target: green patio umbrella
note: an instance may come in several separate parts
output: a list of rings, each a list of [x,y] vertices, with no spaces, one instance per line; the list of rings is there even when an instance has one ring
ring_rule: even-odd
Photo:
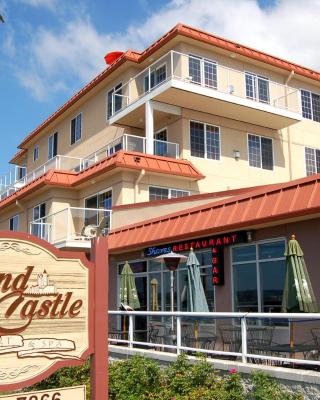
[[[201,279],[200,270],[199,266],[200,264],[192,248],[191,247],[188,257],[187,261],[188,283],[188,311],[193,312],[209,312],[209,310],[204,290]],[[199,331],[198,321],[195,325],[195,332],[194,332],[196,340],[198,339]]]
[[[124,305],[128,306],[133,309],[137,309],[140,308],[140,304],[138,296],[135,282],[135,278],[132,270],[128,262],[126,261],[122,270],[120,277],[120,302]]]
[[[290,239],[285,253],[287,269],[286,273],[285,284],[282,303],[282,312],[287,312],[291,313],[298,312],[318,312],[318,307],[304,259],[304,254],[299,244],[294,235]],[[293,325],[291,322],[290,327],[290,346],[293,346]]]

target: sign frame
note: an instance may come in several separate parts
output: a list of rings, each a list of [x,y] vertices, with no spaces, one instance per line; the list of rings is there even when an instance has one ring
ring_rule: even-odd
[[[80,360],[71,359],[65,360],[55,360],[53,364],[44,371],[29,379],[21,379],[21,381],[11,384],[0,385],[0,390],[5,391],[18,390],[34,384],[48,377],[61,368],[66,367],[83,365],[83,364],[88,357],[94,353],[95,331],[95,309],[94,305],[95,289],[94,291],[95,281],[94,265],[93,261],[89,261],[83,252],[62,251],[47,242],[32,235],[20,232],[4,231],[0,231],[0,239],[4,239],[31,242],[29,243],[41,247],[57,260],[61,260],[65,259],[72,260],[79,260],[84,267],[88,269],[88,302],[87,306],[88,314],[88,323],[87,340],[88,346],[80,355]]]

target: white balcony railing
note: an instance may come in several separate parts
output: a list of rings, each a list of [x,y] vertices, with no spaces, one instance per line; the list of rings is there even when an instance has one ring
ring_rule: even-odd
[[[203,313],[187,312],[115,311],[108,311],[109,317],[109,343],[126,346],[130,348],[134,347],[154,350],[174,352],[178,355],[182,352],[197,353],[203,353],[217,358],[222,357],[243,362],[264,363],[269,365],[288,366],[295,364],[303,365],[307,368],[313,365],[320,366],[320,318],[318,313],[298,314],[272,313],[210,312]]]
[[[31,222],[30,225],[30,233],[55,245],[66,245],[80,247],[90,245],[90,239],[99,235],[107,235],[111,227],[111,210],[105,209],[79,208],[73,207],[69,207]]]
[[[110,142],[95,152],[83,158],[81,157],[74,157],[59,155],[56,156],[29,173],[20,178],[21,170],[18,175],[17,170],[1,178],[0,179],[0,201],[11,195],[13,193],[43,175],[51,169],[78,172],[82,171],[109,156],[122,149],[128,151],[134,151],[144,153],[146,153],[146,138],[134,135],[124,134],[124,135]],[[176,143],[154,140],[154,154],[167,157],[175,158],[179,158],[179,145]]]
[[[295,88],[236,69],[220,65],[211,60],[174,51],[170,51],[132,78],[113,93],[112,110],[112,116],[123,110],[131,104],[170,80],[178,80],[187,83],[211,89],[234,97],[238,97],[250,100],[254,102],[266,103],[278,109],[282,109],[301,114],[300,97],[300,91]]]

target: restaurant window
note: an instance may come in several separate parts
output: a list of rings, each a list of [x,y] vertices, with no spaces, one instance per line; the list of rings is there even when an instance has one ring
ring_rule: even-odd
[[[301,90],[301,95],[302,115],[303,117],[309,119],[313,120],[317,122],[320,122],[320,95],[305,90]]]
[[[110,210],[112,206],[112,190],[108,189],[110,190],[103,191],[96,194],[85,199],[85,225],[91,224],[97,226],[100,224],[102,218],[106,218],[109,219],[110,212],[106,210]],[[94,209],[91,211],[88,209]]]
[[[250,166],[269,170],[273,170],[273,150],[272,139],[256,135],[248,134],[248,157]]]
[[[52,159],[53,158],[57,155],[58,145],[58,132],[57,132],[52,135],[49,136],[48,141],[48,160]]]
[[[177,189],[166,188],[149,186],[149,201],[154,201],[168,199],[176,198],[180,197],[189,196],[191,192]]]
[[[75,143],[81,139],[82,135],[82,115],[81,113],[71,120],[71,145]]]
[[[305,147],[305,158],[306,172],[307,176],[309,176],[313,174],[320,173],[320,149],[317,149]]]
[[[233,289],[234,311],[239,312],[281,312],[283,292],[285,284],[286,262],[284,255],[285,249],[285,240],[277,240],[273,241],[259,242],[255,244],[236,246],[231,249],[232,253]]]
[[[199,84],[203,86],[212,88],[217,89],[217,64],[214,62],[203,58],[198,56],[189,55],[188,59],[189,61],[189,77],[191,82],[194,83]]]
[[[10,217],[9,224],[9,230],[12,231],[18,231],[19,229],[19,215],[16,215],[11,218]]]
[[[269,80],[266,78],[250,73],[246,72],[245,75],[246,93],[246,97],[250,99],[265,103],[269,103],[270,102],[269,93]]]
[[[205,158],[209,159],[220,160],[220,131],[219,127],[215,126],[194,121],[190,121],[190,138],[191,156]]]
[[[120,83],[117,85],[108,92],[107,97],[107,119],[108,119],[114,114],[122,108],[122,83]]]
[[[160,84],[162,82],[166,80],[167,76],[166,67],[166,63],[162,65],[154,68],[150,70],[144,78],[144,84],[145,92],[146,92]]]

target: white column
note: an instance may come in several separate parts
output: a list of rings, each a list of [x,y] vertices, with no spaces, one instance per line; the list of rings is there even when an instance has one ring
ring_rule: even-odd
[[[145,132],[146,138],[146,153],[149,154],[154,154],[154,125],[153,112],[153,108],[152,101],[150,100],[145,103],[145,124],[146,134]]]

